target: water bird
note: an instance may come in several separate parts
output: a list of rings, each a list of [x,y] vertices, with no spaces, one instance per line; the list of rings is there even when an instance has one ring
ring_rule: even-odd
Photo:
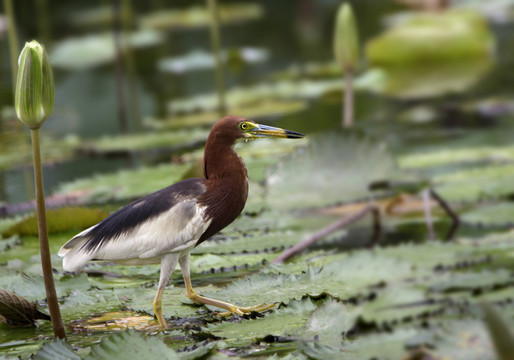
[[[246,166],[234,149],[235,143],[241,139],[255,139],[269,137],[298,139],[305,137],[301,133],[256,123],[243,117],[233,116],[225,116],[215,123],[210,132],[205,145],[203,164],[204,177],[186,179],[137,200],[116,211],[99,223],[81,232],[64,244],[58,253],[63,259],[63,268],[67,271],[76,271],[84,267],[87,262],[96,260],[111,261],[128,265],[161,264],[159,283],[153,303],[154,313],[161,328],[166,329],[166,323],[162,311],[162,295],[172,273],[178,262],[183,276],[187,297],[197,303],[211,305],[239,315],[256,311],[263,311],[273,306],[263,304],[247,307],[243,307],[199,295],[193,289],[190,277],[190,251],[204,241],[210,238],[235,220],[244,208],[248,194],[248,176]]]

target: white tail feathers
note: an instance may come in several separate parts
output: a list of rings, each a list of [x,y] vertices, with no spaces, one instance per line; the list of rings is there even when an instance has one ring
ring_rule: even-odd
[[[58,252],[59,256],[63,257],[63,269],[67,271],[76,271],[84,267],[86,263],[92,259],[93,255],[87,251],[82,250],[82,246],[83,242],[88,239],[85,235],[94,227],[91,227],[78,234],[63,245]]]

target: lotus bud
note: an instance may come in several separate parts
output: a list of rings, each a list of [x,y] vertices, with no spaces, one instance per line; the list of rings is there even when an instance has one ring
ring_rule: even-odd
[[[355,17],[351,5],[348,3],[343,3],[340,7],[337,14],[334,36],[334,53],[336,61],[343,66],[344,69],[353,69],[357,64],[359,57],[359,42],[356,18]]]
[[[15,98],[15,106],[17,117],[26,125],[31,129],[35,129],[39,128],[52,111],[54,103],[54,83],[52,70],[48,56],[43,46],[34,40],[25,44],[18,60],[18,71]]]

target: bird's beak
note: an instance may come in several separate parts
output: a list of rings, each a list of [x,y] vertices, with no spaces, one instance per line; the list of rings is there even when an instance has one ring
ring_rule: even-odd
[[[296,139],[305,137],[305,135],[300,133],[275,127],[259,124],[254,124],[258,126],[253,129],[249,131],[253,138],[273,137],[284,138],[291,138]]]

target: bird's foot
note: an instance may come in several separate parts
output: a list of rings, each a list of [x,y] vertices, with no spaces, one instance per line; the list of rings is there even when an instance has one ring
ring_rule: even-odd
[[[262,312],[267,310],[275,306],[276,304],[274,303],[272,304],[267,305],[265,304],[261,304],[253,306],[247,307],[242,307],[234,305],[230,307],[228,312],[222,312],[217,314],[217,316],[226,317],[231,315],[232,314],[236,314],[241,316],[245,314],[248,314],[254,312]]]

